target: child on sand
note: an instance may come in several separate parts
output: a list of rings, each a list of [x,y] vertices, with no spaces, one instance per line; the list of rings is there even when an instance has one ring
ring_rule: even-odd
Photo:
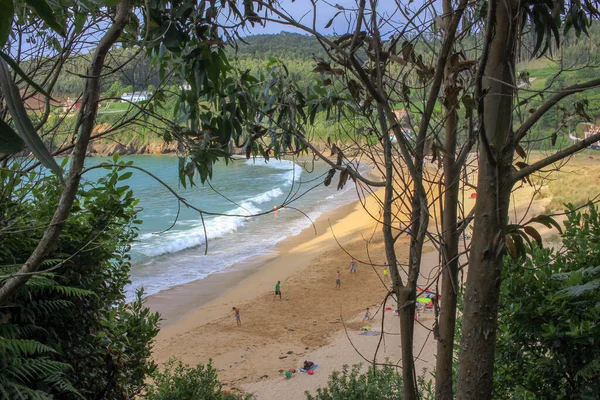
[[[233,312],[234,310],[236,322],[238,326],[241,326],[240,309],[236,307],[232,307]]]
[[[275,286],[275,295],[273,299],[273,300],[278,296],[279,296],[281,301],[282,297],[282,296],[280,288],[280,282],[279,280]]]
[[[341,287],[341,280],[340,273],[341,272],[337,271],[336,276],[336,289],[340,289]]]
[[[369,308],[367,307],[363,320],[363,323],[366,319],[367,321],[370,317]]]
[[[354,273],[358,272],[356,270],[356,261],[353,257],[350,264],[350,273],[354,272]]]

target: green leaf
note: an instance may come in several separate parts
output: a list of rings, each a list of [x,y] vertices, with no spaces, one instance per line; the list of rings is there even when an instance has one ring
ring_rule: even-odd
[[[21,151],[25,148],[25,143],[11,127],[4,121],[0,119],[0,153],[9,154],[13,154],[17,153]]]
[[[39,17],[43,19],[46,24],[56,32],[65,38],[66,34],[65,27],[56,20],[54,12],[45,0],[24,0],[28,5],[35,10]]]
[[[129,179],[132,175],[134,173],[130,172],[126,172],[119,176],[118,180],[120,181]]]
[[[83,12],[81,12],[76,15],[74,22],[75,29],[75,33],[78,34],[81,32],[87,20],[87,13]]]
[[[27,146],[37,159],[45,166],[55,172],[59,179],[63,182],[62,170],[58,165],[38,135],[25,109],[20,97],[18,89],[12,79],[8,67],[4,61],[0,58],[0,87],[5,97],[6,104],[13,118],[14,123],[21,137],[25,142]]]
[[[8,39],[11,29],[14,12],[13,0],[0,0],[0,10],[2,10],[2,15],[0,18],[0,48],[4,46]]]

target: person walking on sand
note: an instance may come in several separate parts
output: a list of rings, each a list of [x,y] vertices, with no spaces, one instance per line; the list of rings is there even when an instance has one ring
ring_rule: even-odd
[[[273,299],[274,301],[277,296],[279,296],[281,301],[282,298],[282,295],[280,287],[280,282],[279,280],[275,286],[275,295]]]
[[[341,280],[340,273],[341,272],[337,271],[336,276],[336,289],[340,289],[341,287]]]
[[[365,320],[369,320],[370,316],[369,308],[367,306],[366,311],[363,319],[363,323]]]
[[[357,272],[356,267],[356,261],[353,257],[350,264],[350,273],[354,272],[355,273]]]
[[[241,324],[240,312],[239,308],[235,307],[232,307],[233,312],[234,310],[236,322],[238,326],[241,326],[242,322]]]

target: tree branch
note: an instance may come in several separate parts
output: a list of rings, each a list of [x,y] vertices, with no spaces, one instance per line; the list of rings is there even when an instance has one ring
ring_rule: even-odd
[[[548,157],[535,163],[521,169],[513,174],[512,179],[513,184],[534,172],[535,172],[553,163],[569,156],[587,147],[593,143],[600,140],[600,133],[592,135],[587,138]]]
[[[537,109],[521,126],[515,133],[516,143],[519,143],[537,121],[551,108],[564,98],[572,94],[584,91],[585,90],[596,87],[600,87],[600,78],[598,79],[594,79],[583,83],[570,86],[555,94]]]

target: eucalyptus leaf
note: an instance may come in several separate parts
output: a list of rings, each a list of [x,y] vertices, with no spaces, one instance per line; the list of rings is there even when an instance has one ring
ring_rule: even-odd
[[[38,135],[25,109],[19,94],[19,90],[12,80],[8,66],[4,60],[0,58],[0,87],[5,97],[6,104],[13,118],[17,131],[35,157],[46,167],[55,172],[61,181],[64,182],[62,171]]]
[[[56,32],[65,38],[66,34],[65,28],[56,18],[54,12],[49,5],[45,0],[24,0],[28,5],[35,10],[39,17],[43,19],[46,24]]]

